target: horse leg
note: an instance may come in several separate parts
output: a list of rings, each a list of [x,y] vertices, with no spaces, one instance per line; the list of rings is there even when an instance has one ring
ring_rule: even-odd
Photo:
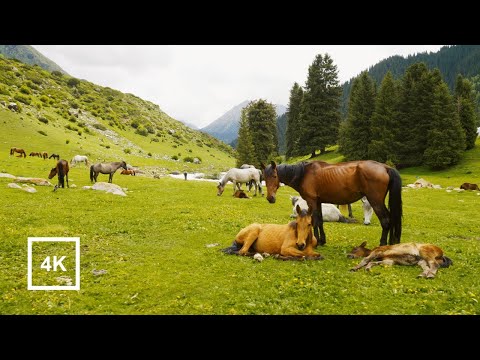
[[[321,202],[319,200],[316,204],[316,208],[313,209],[313,219],[314,235],[317,239],[318,240],[317,244],[318,246],[318,242],[322,246],[326,244],[326,237],[323,226],[323,219]],[[319,228],[320,230],[320,235],[319,232]]]
[[[69,188],[68,178],[68,174],[65,175],[67,184],[67,188]]]
[[[371,202],[369,199],[369,201],[373,209],[379,220],[382,227],[382,233],[380,241],[380,246],[387,245],[387,238],[390,226],[389,213],[389,212],[384,203]],[[392,242],[391,244],[392,239],[390,239],[390,245],[392,245]]]
[[[109,183],[112,183],[113,175],[113,173],[110,173],[109,176]]]
[[[261,231],[260,225],[256,224],[251,224],[239,232],[236,237],[235,240],[237,244],[243,244],[241,249],[238,252],[239,255],[246,255],[249,251],[250,248],[253,244],[258,238]]]
[[[352,208],[350,202],[348,205],[348,212],[349,218],[353,218]]]

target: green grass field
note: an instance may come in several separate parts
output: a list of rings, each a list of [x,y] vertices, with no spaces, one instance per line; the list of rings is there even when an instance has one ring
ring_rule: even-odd
[[[288,223],[292,208],[288,197],[297,193],[287,186],[278,190],[276,204],[269,204],[265,198],[234,199],[230,183],[222,196],[216,196],[215,182],[124,176],[116,173],[112,182],[128,189],[126,197],[81,188],[91,183],[85,166],[73,167],[70,172],[70,183],[78,187],[53,191],[51,187],[37,186],[34,194],[6,187],[10,179],[0,178],[2,236],[0,242],[0,314],[340,314],[480,314],[480,281],[478,270],[480,263],[480,197],[477,192],[446,192],[445,186],[458,186],[465,181],[480,183],[480,146],[466,153],[462,163],[448,171],[432,172],[424,168],[408,169],[401,172],[404,185],[413,182],[419,176],[445,189],[403,189],[404,212],[402,242],[428,242],[440,246],[453,261],[453,267],[440,270],[434,280],[416,279],[421,267],[376,267],[370,272],[348,272],[359,260],[346,259],[346,252],[366,239],[370,248],[378,245],[381,229],[377,218],[373,216],[371,226],[362,225],[361,202],[353,204],[353,213],[359,224],[326,223],[327,245],[317,249],[326,259],[322,261],[288,262],[267,258],[262,262],[221,253],[220,249],[229,246],[240,229],[253,222]],[[81,271],[80,291],[27,290],[27,237],[80,237]],[[0,170],[18,176],[45,177],[55,161],[30,158],[22,159],[7,155],[10,147],[3,138],[0,148]],[[34,285],[57,285],[55,278],[64,274],[73,278],[71,258],[65,262],[68,271],[47,272],[39,267],[45,256],[72,254],[72,248],[52,246],[34,246]],[[106,274],[95,276],[92,270],[106,270]],[[107,175],[100,175],[99,181],[107,181]]]

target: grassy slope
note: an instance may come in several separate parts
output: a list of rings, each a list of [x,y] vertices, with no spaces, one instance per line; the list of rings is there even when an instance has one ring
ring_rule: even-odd
[[[38,192],[34,194],[7,188],[8,179],[0,179],[0,195],[5,205],[0,212],[3,233],[0,248],[0,314],[479,314],[480,283],[476,271],[480,265],[479,196],[474,192],[448,193],[444,190],[420,189],[405,189],[403,193],[404,214],[402,242],[430,242],[441,246],[454,263],[451,268],[441,269],[434,280],[417,279],[420,267],[376,267],[369,273],[362,271],[352,274],[348,270],[359,261],[347,259],[345,253],[366,239],[370,246],[377,246],[380,233],[378,219],[373,216],[372,225],[326,223],[327,245],[318,249],[326,259],[318,262],[285,262],[267,259],[260,264],[251,259],[221,254],[218,249],[228,246],[241,228],[252,222],[286,223],[290,220],[291,206],[288,196],[296,193],[287,186],[279,190],[276,205],[269,204],[262,196],[248,200],[235,199],[229,196],[230,185],[222,197],[216,196],[215,183],[178,180],[166,177],[160,179],[115,175],[114,183],[129,189],[127,197],[83,190],[81,186],[89,184],[87,170],[81,167],[72,169],[71,177],[77,188],[52,191],[52,187],[37,187]],[[81,240],[81,291],[30,291],[26,290],[27,240],[28,236],[79,236]],[[480,167],[477,160],[462,163],[447,173],[434,173],[421,169],[402,175],[405,179],[419,175],[435,183],[444,181],[444,185],[454,185],[465,180],[479,182]],[[40,159],[21,159],[8,156],[3,150],[0,155],[2,167],[18,170],[13,173],[42,173],[48,162]],[[55,284],[54,278],[64,273],[52,273],[41,277],[48,284]],[[478,146],[467,155],[473,159],[480,158],[480,147]],[[361,205],[353,204],[354,217],[361,219]],[[45,249],[37,249],[37,265],[47,253]],[[108,274],[98,276],[91,274],[94,269],[106,269]],[[472,172],[466,179],[462,176],[467,168]],[[206,245],[219,243],[212,248]]]
[[[228,170],[235,162],[232,149],[209,135],[191,129],[161,111],[158,106],[130,94],[125,94],[84,81],[74,86],[68,86],[69,76],[55,76],[37,67],[32,67],[15,61],[0,58],[0,101],[18,103],[22,108],[22,113],[15,113],[0,105],[0,134],[2,132],[0,152],[8,151],[13,146],[23,148],[27,151],[27,155],[32,151],[43,151],[60,154],[62,158],[70,159],[77,154],[87,155],[93,161],[118,161],[122,159],[135,166],[165,174],[171,171],[191,171],[204,172],[212,176],[219,172]],[[201,165],[183,161],[187,157],[201,159]],[[144,136],[135,132],[141,127],[152,130]],[[18,100],[19,96],[26,100],[27,104]],[[29,94],[21,93],[22,89],[26,90]],[[47,124],[39,120],[48,119]],[[42,135],[39,131],[45,132],[46,136]]]

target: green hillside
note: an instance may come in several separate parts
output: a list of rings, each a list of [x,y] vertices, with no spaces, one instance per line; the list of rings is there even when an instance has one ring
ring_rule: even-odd
[[[46,57],[31,46],[27,45],[0,45],[0,54],[2,54],[7,58],[16,59],[30,65],[37,65],[46,70],[51,71],[59,71],[65,74],[68,74],[61,67],[51,60]]]
[[[57,71],[51,73],[36,66],[27,65],[15,60],[0,58],[0,130],[2,134],[1,153],[7,155],[11,147],[23,147],[28,154],[33,151],[43,151],[60,154],[62,158],[70,159],[77,154],[86,155],[93,161],[116,161],[123,159],[128,163],[150,173],[165,174],[172,171],[202,172],[214,177],[218,172],[227,170],[234,165],[234,149],[209,135],[192,129],[167,115],[157,105],[134,96],[65,75]],[[7,108],[12,101],[20,107],[18,113]],[[193,163],[194,158],[199,158],[200,164]]]

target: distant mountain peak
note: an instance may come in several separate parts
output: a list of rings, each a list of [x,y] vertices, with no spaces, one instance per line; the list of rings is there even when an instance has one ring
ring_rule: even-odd
[[[69,74],[61,68],[61,67],[51,60],[42,54],[30,45],[0,45],[0,54],[2,54],[7,58],[16,59],[24,63],[31,65],[37,65],[46,70],[51,72],[54,71],[59,71],[67,75]]]
[[[224,114],[214,121],[205,127],[202,128],[201,131],[205,132],[226,143],[230,143],[238,137],[238,133],[241,114],[242,109],[249,104],[251,100],[246,100],[233,107]],[[286,106],[279,104],[274,104],[276,110],[277,116],[283,115],[286,111]]]

